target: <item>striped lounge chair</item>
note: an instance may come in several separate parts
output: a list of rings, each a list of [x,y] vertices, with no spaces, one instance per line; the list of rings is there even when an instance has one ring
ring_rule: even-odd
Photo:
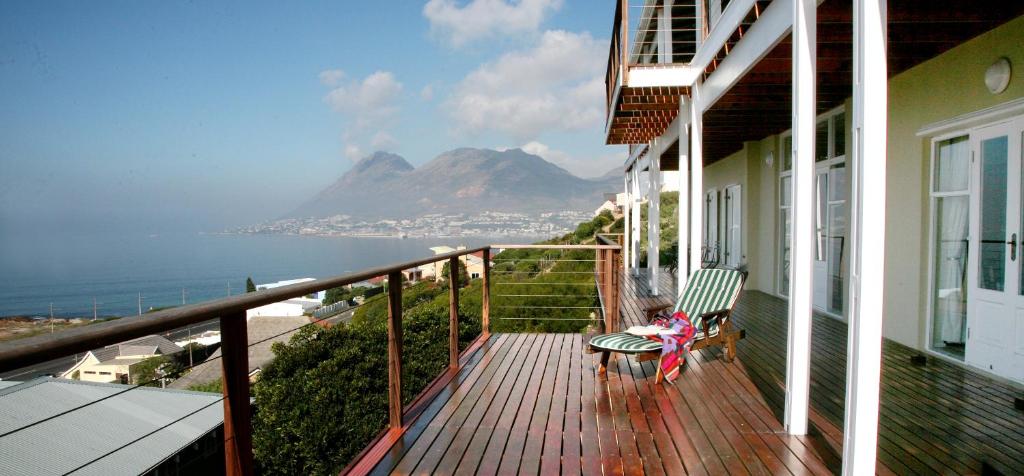
[[[711,346],[723,346],[725,360],[730,363],[736,355],[736,341],[744,337],[744,331],[733,329],[729,318],[745,281],[745,273],[732,269],[699,269],[691,275],[681,296],[675,306],[673,312],[683,311],[697,330],[691,351]],[[599,371],[604,374],[611,352],[637,355],[637,361],[660,359],[662,344],[643,337],[624,333],[613,333],[596,336],[589,343],[591,350],[602,354]],[[648,320],[660,310],[668,308],[668,304],[657,308],[647,309]],[[662,381],[661,366],[659,361],[656,383]]]

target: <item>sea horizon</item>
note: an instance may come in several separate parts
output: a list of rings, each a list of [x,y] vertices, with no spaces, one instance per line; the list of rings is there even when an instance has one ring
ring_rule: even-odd
[[[1,239],[5,244],[0,255],[0,318],[21,317],[49,317],[52,302],[54,318],[92,318],[94,298],[98,318],[138,315],[140,293],[143,313],[152,309],[206,301],[244,292],[246,279],[250,277],[258,284],[307,277],[320,279],[368,268],[431,256],[432,246],[473,247],[496,243],[529,243],[546,237],[508,236],[411,237],[385,236],[323,236],[280,234],[235,234],[220,232],[191,231],[154,233],[92,232],[56,234],[8,234]]]

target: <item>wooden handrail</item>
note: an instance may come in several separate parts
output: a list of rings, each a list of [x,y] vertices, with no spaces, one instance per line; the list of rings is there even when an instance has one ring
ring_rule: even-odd
[[[484,251],[490,247],[478,247],[369,269],[343,275],[223,298],[217,300],[173,308],[138,316],[125,317],[115,320],[7,342],[0,343],[0,372],[9,371],[140,337],[170,331],[181,327],[227,316],[241,315],[243,319],[245,310],[367,280],[427,264]]]
[[[505,244],[495,244],[490,247],[494,249],[553,249],[584,250],[599,250],[620,249],[621,247],[617,245],[527,245]]]

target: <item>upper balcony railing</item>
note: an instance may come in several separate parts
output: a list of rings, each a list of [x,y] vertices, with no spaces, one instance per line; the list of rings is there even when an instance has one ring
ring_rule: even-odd
[[[457,373],[468,357],[490,335],[492,314],[491,287],[498,284],[498,297],[513,299],[508,306],[495,306],[497,319],[515,322],[515,313],[505,317],[500,307],[526,308],[542,315],[532,319],[572,321],[600,319],[601,331],[614,331],[618,324],[618,269],[621,265],[621,245],[614,239],[600,236],[596,245],[495,245],[463,250],[322,279],[184,306],[0,344],[0,371],[9,371],[148,335],[159,334],[217,319],[220,323],[224,421],[223,436],[226,474],[254,474],[252,411],[250,397],[249,348],[255,344],[248,341],[246,311],[269,304],[386,276],[387,342],[387,426],[363,453],[374,451],[377,445],[387,444],[405,431],[407,421],[422,412],[432,393],[440,391]],[[403,406],[403,284],[403,271],[434,263],[445,262],[450,270],[457,270],[470,254],[480,257],[483,264],[480,287],[480,335],[471,344],[460,346],[460,272],[449,272],[448,367],[410,401]],[[552,278],[532,283],[535,292],[515,290],[515,273],[530,273]],[[500,252],[493,262],[496,280],[492,281],[492,250],[518,250],[539,250],[543,253],[537,258],[519,256],[505,260]],[[88,402],[49,418],[53,419],[141,387],[134,384],[100,400]],[[567,291],[562,296],[556,291],[570,286],[589,286],[597,292],[588,296]],[[549,301],[529,304],[529,300],[560,298],[574,299],[556,306]],[[580,309],[589,314],[580,319],[564,313]],[[4,435],[14,435],[20,429],[13,429]],[[318,318],[307,325],[321,323]],[[556,310],[564,312],[556,317]]]

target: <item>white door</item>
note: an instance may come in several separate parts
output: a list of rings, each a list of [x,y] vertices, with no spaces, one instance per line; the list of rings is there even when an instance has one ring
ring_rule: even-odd
[[[718,189],[711,189],[706,192],[704,216],[705,230],[705,246],[708,260],[717,264],[720,256],[718,232],[719,228],[718,220],[719,212]]]
[[[819,167],[816,171],[815,178],[815,223],[815,249],[813,267],[813,306],[818,309],[828,309],[828,263],[827,259],[829,243],[828,221],[827,217],[828,209],[828,168]]]
[[[742,197],[740,185],[732,185],[725,188],[725,228],[724,263],[727,267],[737,268],[742,261],[742,249],[741,245],[742,235],[741,223]]]
[[[1024,120],[1017,120],[980,129],[971,133],[971,139],[974,182],[976,186],[971,196],[971,224],[969,242],[970,249],[968,265],[969,298],[966,361],[970,364],[1004,377],[1024,382],[1024,282],[1021,278],[1022,204],[1021,190],[1022,170],[1021,144]]]

